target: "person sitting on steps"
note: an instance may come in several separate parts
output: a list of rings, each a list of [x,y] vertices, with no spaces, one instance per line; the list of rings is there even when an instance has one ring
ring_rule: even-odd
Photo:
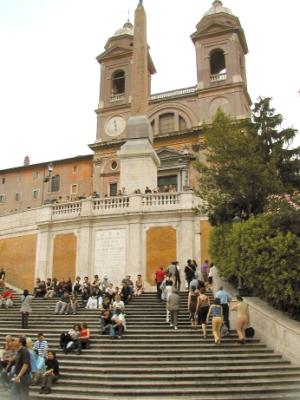
[[[46,371],[44,372],[42,380],[42,384],[40,392],[40,394],[50,394],[52,385],[55,382],[59,379],[59,363],[56,357],[56,353],[53,351],[48,350],[47,358],[45,362],[46,367]]]
[[[68,292],[69,291],[65,291],[62,296],[60,300],[56,303],[55,312],[55,314],[68,314],[70,309],[70,296]]]

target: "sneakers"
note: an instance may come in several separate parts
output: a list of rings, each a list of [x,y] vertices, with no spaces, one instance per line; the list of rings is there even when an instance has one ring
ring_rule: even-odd
[[[173,325],[174,324],[170,323],[170,327],[173,327]]]
[[[178,327],[176,326],[173,328],[176,330],[178,330]]]

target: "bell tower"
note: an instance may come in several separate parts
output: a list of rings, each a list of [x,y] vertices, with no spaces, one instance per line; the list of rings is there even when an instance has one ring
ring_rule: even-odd
[[[128,20],[121,29],[117,30],[112,37],[110,37],[105,45],[105,51],[96,58],[101,66],[100,79],[100,94],[98,107],[96,111],[97,117],[97,129],[96,142],[101,142],[110,141],[116,139],[124,139],[126,136],[126,125],[131,107],[133,86],[132,81],[133,54],[134,40],[134,27]],[[150,85],[151,74],[155,73],[155,69],[150,54],[148,58],[147,78]]]
[[[211,8],[206,12],[196,27],[196,31],[190,36],[196,48],[197,76],[197,85],[200,93],[205,91],[206,98],[202,103],[205,119],[210,121],[219,106],[226,112],[237,118],[244,118],[249,115],[251,102],[247,89],[247,85],[245,61],[245,56],[248,52],[247,44],[244,32],[238,18],[232,12],[229,8],[223,6],[221,0],[215,0],[212,4]]]

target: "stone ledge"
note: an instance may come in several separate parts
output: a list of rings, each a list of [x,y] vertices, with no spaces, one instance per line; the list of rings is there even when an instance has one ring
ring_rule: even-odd
[[[256,335],[275,351],[280,353],[294,364],[300,365],[300,323],[292,319],[282,312],[275,309],[264,301],[256,297],[247,297],[243,300],[249,304],[250,310],[250,322],[256,331]],[[231,296],[236,296],[236,289],[226,281],[223,281],[218,274],[218,271],[216,270],[213,277],[214,282],[213,289],[214,293],[221,285]],[[233,311],[230,318],[233,329],[235,326],[235,315]]]

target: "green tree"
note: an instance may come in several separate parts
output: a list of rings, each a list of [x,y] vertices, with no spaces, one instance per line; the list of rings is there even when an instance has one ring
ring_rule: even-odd
[[[262,154],[266,163],[272,161],[276,166],[277,172],[287,192],[300,189],[300,146],[296,147],[291,147],[298,132],[296,129],[292,128],[281,129],[283,118],[282,114],[275,113],[275,109],[270,105],[272,99],[269,97],[260,97],[254,105],[252,114],[254,127],[261,142],[261,148]]]
[[[222,276],[228,279],[242,276],[246,287],[254,289],[256,294],[265,299],[278,308],[291,314],[300,319],[300,238],[291,232],[284,233],[270,224],[271,215],[260,215],[256,217],[252,216],[246,221],[234,224],[219,225],[213,228],[210,238],[210,253]]]
[[[281,185],[276,173],[276,166],[272,159],[266,162],[260,153],[261,143],[252,124],[248,121],[238,122],[233,122],[228,115],[219,109],[216,114],[211,126],[204,129],[204,137],[206,161],[202,162],[199,160],[195,162],[195,167],[199,173],[199,188],[197,192],[202,200],[199,210],[208,215],[210,222],[214,225],[229,221],[236,215],[242,215],[247,218],[252,214],[257,214],[263,211],[268,195],[272,193],[280,193]]]

